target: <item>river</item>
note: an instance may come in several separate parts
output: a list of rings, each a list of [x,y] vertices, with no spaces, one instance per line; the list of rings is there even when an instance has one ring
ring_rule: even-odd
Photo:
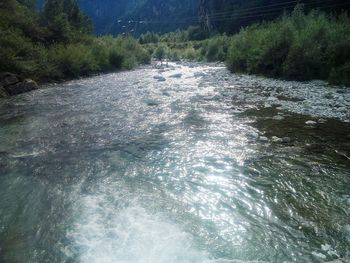
[[[0,101],[0,263],[124,263],[301,262],[322,262],[350,255],[350,247],[350,91],[342,88],[330,87],[320,81],[304,83],[282,81],[229,73],[221,64],[200,64],[180,63],[161,69],[146,67],[127,72],[116,73],[44,86],[39,90]]]

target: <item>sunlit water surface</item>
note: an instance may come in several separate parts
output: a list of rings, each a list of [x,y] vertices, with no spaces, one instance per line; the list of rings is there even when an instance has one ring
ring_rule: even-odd
[[[272,88],[251,87],[260,80],[253,77],[230,75],[222,66],[204,65],[187,66],[183,64],[161,71],[149,68],[94,77],[51,86],[35,92],[0,101],[0,262],[11,263],[73,262],[90,263],[172,263],[239,262],[321,262],[348,255],[350,251],[350,200],[349,125],[340,121],[321,128],[307,128],[303,123],[311,118],[288,112],[292,106],[298,109],[298,101],[293,102],[284,99],[279,108],[265,104],[272,95],[263,93]],[[274,135],[291,137],[292,142],[284,145],[276,144],[259,139],[263,135],[270,139]],[[270,120],[274,114],[284,115],[285,122]],[[159,81],[153,77],[161,73],[167,81]],[[347,112],[334,116],[346,120]],[[263,90],[262,94],[251,94],[254,89]],[[337,125],[341,125],[340,131],[333,130]],[[248,100],[260,97],[260,101]]]

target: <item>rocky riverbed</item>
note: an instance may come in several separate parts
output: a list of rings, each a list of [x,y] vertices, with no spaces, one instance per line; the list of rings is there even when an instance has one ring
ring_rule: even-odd
[[[322,82],[298,83],[229,73],[222,64],[179,63],[160,68],[144,67],[132,71],[109,74],[58,84],[43,85],[41,89],[0,100],[0,261],[7,263],[60,263],[64,262],[79,263],[214,263],[271,262],[286,263],[303,262],[322,263],[350,256],[350,153],[349,90],[339,87],[330,87]]]

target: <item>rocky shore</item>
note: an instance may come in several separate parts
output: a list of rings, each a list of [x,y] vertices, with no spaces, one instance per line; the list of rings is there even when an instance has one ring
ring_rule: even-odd
[[[13,96],[27,92],[37,89],[38,89],[38,86],[36,82],[30,79],[21,80],[17,75],[12,73],[7,72],[4,72],[0,73],[0,98],[2,98],[6,97]]]

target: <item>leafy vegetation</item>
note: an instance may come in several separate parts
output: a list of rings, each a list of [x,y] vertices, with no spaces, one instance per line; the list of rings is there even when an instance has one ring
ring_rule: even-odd
[[[46,0],[43,13],[39,14],[34,11],[32,1],[3,0],[0,4],[0,71],[8,71],[16,73],[25,78],[31,78],[38,81],[43,81],[64,79],[106,71],[121,69],[129,69],[140,63],[147,63],[151,60],[149,55],[133,37],[119,37],[115,38],[108,36],[97,38],[91,35],[92,27],[88,18],[79,9],[74,0]]]
[[[198,28],[193,26],[185,30],[179,30],[161,35],[149,32],[140,36],[139,41],[148,51],[154,58],[160,60],[167,59],[171,61],[178,61],[182,59],[200,61],[225,61],[229,45],[228,46],[230,38],[225,35],[213,35],[210,37]]]
[[[231,71],[238,72],[247,72],[253,74],[261,74],[272,77],[281,77],[287,79],[304,80],[319,79],[328,80],[332,83],[339,84],[350,85],[350,19],[346,13],[337,17],[330,16],[318,11],[311,11],[308,15],[304,14],[302,9],[299,5],[291,15],[285,15],[273,22],[265,23],[251,26],[244,29],[238,34],[232,37],[227,59],[227,64]]]

